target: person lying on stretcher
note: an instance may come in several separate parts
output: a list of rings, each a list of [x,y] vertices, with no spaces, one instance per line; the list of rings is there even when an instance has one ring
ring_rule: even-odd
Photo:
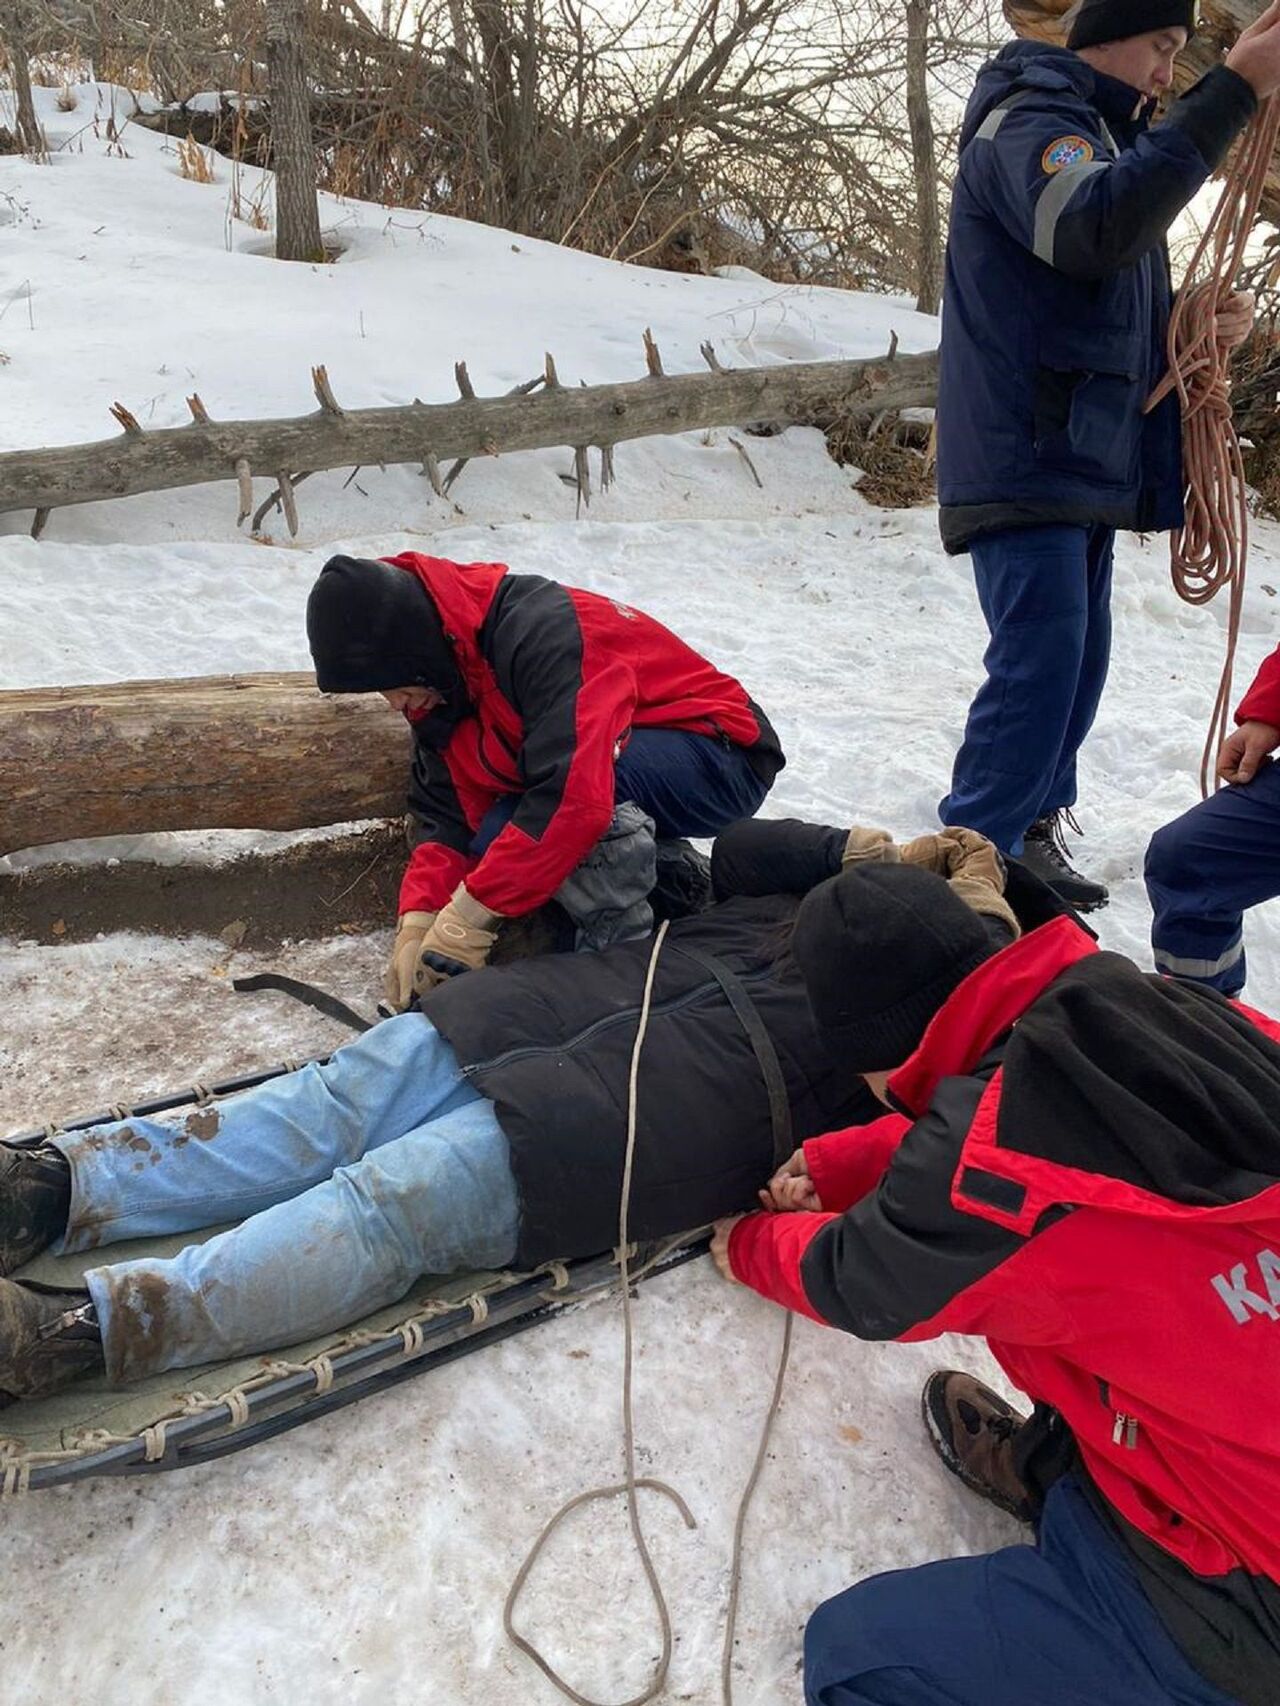
[[[467,973],[431,991],[418,1010],[388,1019],[329,1058],[213,1104],[62,1133],[35,1147],[0,1145],[0,1273],[9,1274],[47,1247],[78,1255],[115,1242],[239,1223],[168,1258],[146,1257],[88,1267],[81,1290],[42,1290],[24,1279],[0,1279],[0,1402],[42,1394],[90,1372],[117,1382],[300,1342],[342,1327],[399,1298],[420,1275],[537,1264],[607,1251],[616,1241],[626,1128],[628,1072],[652,941],[638,940],[586,955],[551,955]],[[716,904],[671,926],[659,958],[641,1068],[630,1226],[640,1241],[672,1235],[749,1206],[776,1163],[769,1093],[751,1041],[705,957],[711,955],[758,1014],[780,1063],[797,1140],[870,1116],[872,1098],[820,1035],[786,943],[801,895],[853,861],[900,859],[948,874],[998,947],[1060,908],[1035,879],[1015,874],[1006,900],[1004,869],[988,843],[964,830],[926,836],[898,850],[884,832],[746,820],[717,839],[711,865]]]

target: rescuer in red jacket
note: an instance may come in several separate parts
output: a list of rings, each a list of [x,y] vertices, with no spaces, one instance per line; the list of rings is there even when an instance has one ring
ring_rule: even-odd
[[[806,1641],[807,1700],[819,1706],[898,1702],[1212,1703],[1280,1701],[1280,1050],[1280,1025],[1205,988],[1138,970],[1062,917],[1005,946],[931,874],[903,866],[854,867],[810,893],[798,914],[792,946],[815,1014],[833,1049],[893,1110],[874,1123],[809,1140],[761,1193],[772,1210],[718,1223],[714,1252],[724,1273],[788,1307],[866,1339],[919,1341],[950,1331],[983,1336],[1011,1382],[1035,1400],[1028,1418],[965,1373],[937,1372],[924,1388],[925,1425],[942,1459],[969,1487],[1039,1527],[1038,1542],[983,1558],[949,1560],[861,1583],[814,1613]]]
[[[522,915],[559,895],[591,947],[643,932],[651,921],[645,900],[654,880],[653,840],[714,835],[732,822],[754,814],[785,761],[775,731],[744,689],[654,619],[623,603],[495,564],[463,564],[407,552],[384,562],[336,556],[325,565],[309,597],[306,628],[321,692],[380,692],[410,723],[415,738],[409,802],[414,845],[400,892],[399,925],[385,987],[386,1005],[399,1011],[444,978],[484,964],[503,918]],[[562,887],[590,855],[598,868],[567,893]]]

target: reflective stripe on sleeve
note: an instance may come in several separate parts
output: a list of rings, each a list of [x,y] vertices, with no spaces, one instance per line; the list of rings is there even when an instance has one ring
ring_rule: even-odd
[[[1052,176],[1040,196],[1035,208],[1033,250],[1035,256],[1052,266],[1057,225],[1075,192],[1086,177],[1108,168],[1111,162],[1094,159],[1066,167]]]

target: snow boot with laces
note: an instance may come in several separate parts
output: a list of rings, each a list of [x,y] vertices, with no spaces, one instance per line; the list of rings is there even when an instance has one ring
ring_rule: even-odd
[[[0,1279],[0,1409],[19,1399],[41,1397],[80,1378],[105,1372],[103,1345],[96,1312],[87,1291],[65,1289],[28,1282]]]
[[[1032,1520],[1032,1506],[1026,1489],[1013,1464],[1013,1442],[1025,1419],[997,1394],[970,1375],[961,1371],[939,1370],[929,1377],[922,1391],[922,1412],[926,1431],[943,1464],[975,1493],[1022,1521]]]
[[[1064,826],[1079,834],[1079,828],[1070,812],[1064,808],[1037,819],[1025,832],[1023,853],[1019,856],[1023,865],[1077,911],[1086,913],[1105,906],[1109,900],[1109,892],[1105,885],[1086,877],[1074,869],[1067,856]]]
[[[71,1196],[71,1172],[68,1160],[51,1144],[27,1146],[0,1143],[0,1277],[14,1272],[66,1232]]]

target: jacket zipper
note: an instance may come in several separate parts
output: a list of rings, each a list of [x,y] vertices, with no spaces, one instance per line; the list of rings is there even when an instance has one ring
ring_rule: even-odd
[[[571,1052],[604,1031],[637,1018],[641,1008],[637,1006],[598,1019],[563,1043],[548,1045],[524,1045],[505,1051],[497,1056],[462,1067],[463,1076],[470,1077],[481,1072],[507,1066],[515,1061],[546,1054],[559,1054]],[[718,990],[718,986],[712,979],[664,1003],[655,1003],[651,1009],[651,1017],[664,1017],[682,1010],[708,993]],[[742,984],[756,983],[772,977],[771,969],[736,975]]]
[[[1113,1445],[1122,1446],[1130,1450],[1137,1449],[1139,1424],[1137,1418],[1113,1407],[1109,1382],[1100,1377],[1096,1377],[1101,1401],[1113,1414],[1113,1422],[1111,1438]]]

